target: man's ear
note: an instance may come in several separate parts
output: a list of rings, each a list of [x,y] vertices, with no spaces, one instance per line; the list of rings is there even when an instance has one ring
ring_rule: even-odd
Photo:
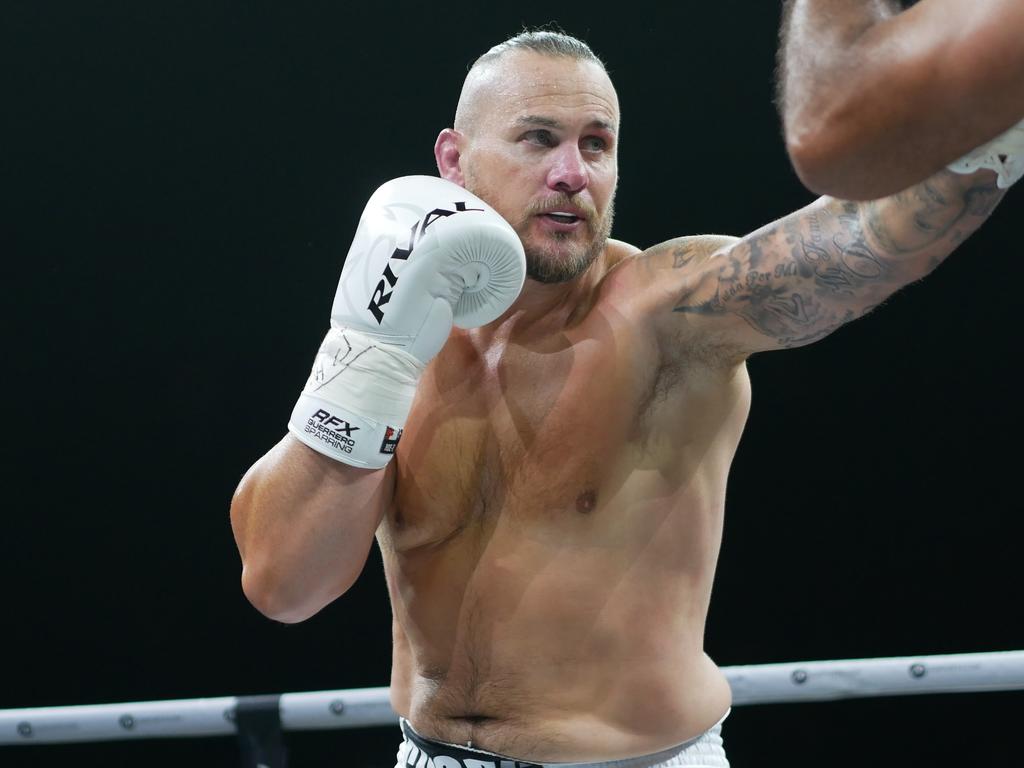
[[[451,128],[446,128],[439,133],[434,149],[435,158],[440,176],[459,185],[464,186],[464,177],[461,166],[461,146],[464,138],[462,134]]]

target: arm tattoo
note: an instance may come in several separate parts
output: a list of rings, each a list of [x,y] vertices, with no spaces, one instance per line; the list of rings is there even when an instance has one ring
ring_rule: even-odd
[[[686,245],[680,245],[673,249],[673,263],[672,268],[675,269],[683,268],[691,263],[696,255],[696,251],[693,247]]]
[[[794,347],[822,338],[843,324],[865,313],[903,286],[932,270],[989,215],[1002,196],[991,182],[944,172],[921,184],[884,200],[856,203],[826,198],[744,239],[706,265],[678,299],[673,311],[706,316],[737,316],[769,340],[768,347]],[[683,266],[689,263],[677,250],[674,265]]]

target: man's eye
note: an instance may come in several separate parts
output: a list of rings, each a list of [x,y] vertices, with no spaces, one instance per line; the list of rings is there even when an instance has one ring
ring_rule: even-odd
[[[585,137],[581,143],[584,151],[595,152],[599,152],[604,151],[607,147],[607,142],[603,139],[599,137]]]
[[[524,138],[532,143],[547,147],[554,146],[556,141],[553,135],[548,130],[535,130],[527,132],[524,136]]]

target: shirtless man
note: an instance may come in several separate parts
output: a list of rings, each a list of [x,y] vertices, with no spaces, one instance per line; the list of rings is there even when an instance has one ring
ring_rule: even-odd
[[[812,191],[853,199],[870,199],[892,194],[919,182],[998,135],[1020,159],[1024,146],[1024,64],[1024,4],[1019,0],[923,0],[901,13],[899,0],[786,0],[780,36],[779,99],[788,151],[800,179]],[[1024,174],[1024,159],[1007,173]],[[981,154],[993,156],[998,164],[998,145]],[[1018,123],[1014,134],[1003,133]]]
[[[860,204],[824,198],[741,239],[721,236],[685,237],[642,250],[609,238],[617,179],[618,99],[602,63],[580,42],[553,32],[518,35],[481,56],[467,76],[452,129],[442,130],[434,147],[440,176],[458,186],[442,189],[430,233],[470,218],[455,206],[455,193],[475,192],[512,225],[525,250],[528,275],[520,295],[483,327],[445,329],[439,343],[394,336],[405,351],[351,374],[375,383],[328,396],[320,390],[351,352],[385,355],[372,313],[392,312],[435,276],[412,272],[416,259],[434,258],[445,281],[457,271],[425,234],[402,266],[397,259],[349,269],[365,256],[354,245],[343,273],[330,332],[285,437],[246,473],[233,500],[232,520],[243,563],[242,588],[257,608],[277,621],[300,622],[343,594],[360,574],[375,535],[384,561],[393,613],[392,706],[404,719],[399,765],[474,766],[591,763],[646,756],[628,765],[727,765],[717,731],[731,703],[728,682],[703,649],[704,626],[721,538],[727,475],[748,413],[751,389],[744,362],[752,353],[807,345],[866,312],[902,286],[927,274],[984,221],[1002,196],[991,171],[941,174],[892,199]],[[375,471],[369,458],[347,455],[346,430],[397,420],[377,434],[384,452],[404,429],[394,460]],[[408,418],[379,414],[415,386]],[[360,229],[390,217],[372,199]],[[336,408],[345,415],[332,431],[322,426]],[[393,198],[413,181],[385,184]],[[484,205],[467,195],[466,211]]]

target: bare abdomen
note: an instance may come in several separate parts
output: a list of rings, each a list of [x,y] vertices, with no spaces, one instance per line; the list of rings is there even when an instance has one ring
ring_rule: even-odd
[[[696,532],[714,530],[690,520],[691,541],[659,541],[656,536],[636,538],[641,526],[629,526],[630,540],[593,536],[525,535],[521,525],[497,526],[483,539],[456,540],[435,551],[405,555],[385,554],[401,642],[396,642],[393,686],[395,706],[423,736],[535,761],[597,761],[656,752],[698,735],[716,722],[730,704],[728,683],[703,651],[702,640],[717,541],[696,541]],[[671,537],[675,521],[662,520],[657,527],[662,537]]]

